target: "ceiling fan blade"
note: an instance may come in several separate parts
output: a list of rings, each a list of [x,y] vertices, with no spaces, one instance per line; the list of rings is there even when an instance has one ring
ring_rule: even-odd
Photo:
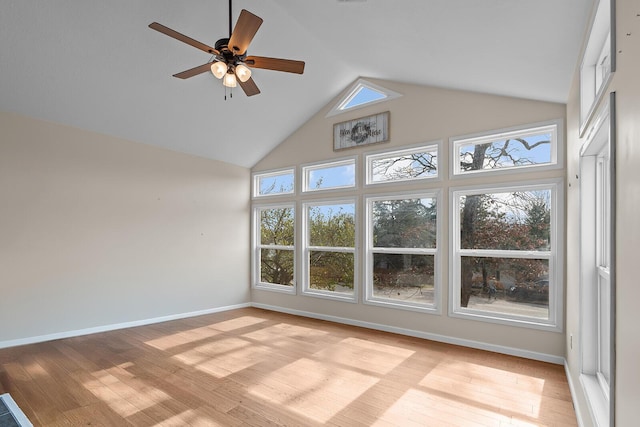
[[[173,76],[178,78],[185,79],[198,75],[211,70],[211,64],[213,63],[207,63],[193,68],[173,75]]]
[[[252,78],[250,78],[245,82],[241,82],[239,79],[238,82],[239,84],[247,96],[251,96],[256,95],[260,93],[259,89]]]
[[[262,23],[263,19],[244,9],[242,9],[239,17],[228,43],[229,48],[237,55],[241,55],[245,53],[249,45]]]
[[[301,61],[284,59],[255,56],[249,56],[244,60],[248,67],[266,69],[301,74],[304,72],[305,62]]]
[[[219,51],[207,45],[189,37],[178,32],[163,25],[156,22],[152,22],[149,26],[151,28],[166,35],[178,40],[182,42],[190,45],[205,52],[212,54],[219,55]]]

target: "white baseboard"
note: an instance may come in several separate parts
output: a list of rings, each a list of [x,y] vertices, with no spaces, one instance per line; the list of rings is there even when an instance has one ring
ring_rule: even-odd
[[[451,344],[483,350],[535,360],[547,362],[560,365],[564,365],[564,358],[559,356],[552,355],[520,349],[453,337],[396,327],[375,323],[321,314],[258,303],[251,303],[253,307],[290,314],[361,327],[415,337]]]
[[[565,372],[570,391],[571,396],[575,414],[576,414],[577,422],[579,427],[583,427],[584,423],[582,418],[579,404],[576,397],[576,390],[572,378],[566,358],[564,364]]]
[[[82,329],[43,335],[12,340],[0,341],[0,349],[54,340],[67,338],[122,329],[140,326],[193,317],[236,309],[251,307],[251,303],[243,303],[234,305],[220,307],[190,312],[133,321]]]

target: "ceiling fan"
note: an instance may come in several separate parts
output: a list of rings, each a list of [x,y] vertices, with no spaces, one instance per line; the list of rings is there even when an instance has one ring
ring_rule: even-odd
[[[229,0],[229,37],[219,39],[213,47],[207,45],[156,22],[151,23],[149,27],[166,35],[213,55],[207,63],[173,75],[178,78],[185,79],[198,75],[210,70],[217,78],[222,80],[224,86],[232,88],[239,84],[247,96],[257,95],[261,92],[251,77],[251,68],[256,68],[302,74],[304,70],[305,63],[302,61],[258,56],[247,56],[247,49],[262,23],[263,19],[243,9],[240,14],[235,27],[232,32],[232,0]]]

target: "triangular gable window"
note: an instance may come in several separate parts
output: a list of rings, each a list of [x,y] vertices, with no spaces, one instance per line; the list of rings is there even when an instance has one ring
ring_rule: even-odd
[[[374,104],[399,97],[401,94],[390,90],[362,79],[358,79],[346,94],[340,101],[327,115],[327,117],[333,116],[344,112],[350,110]]]

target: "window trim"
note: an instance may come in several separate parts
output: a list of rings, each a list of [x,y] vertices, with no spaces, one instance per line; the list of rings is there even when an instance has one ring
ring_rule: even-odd
[[[561,118],[542,122],[532,123],[524,125],[492,130],[478,133],[457,136],[449,138],[450,154],[449,180],[455,180],[465,178],[470,178],[477,175],[484,175],[488,176],[509,174],[528,173],[536,171],[544,171],[560,169],[564,168],[564,159],[562,146],[564,148],[564,122]],[[483,169],[475,171],[460,171],[458,147],[462,145],[474,144],[479,144],[483,141],[493,141],[508,137],[525,136],[542,133],[544,128],[555,128],[551,144],[550,163],[508,167],[496,169]]]
[[[300,212],[301,224],[301,232],[302,240],[300,254],[301,285],[300,290],[301,295],[353,303],[357,304],[359,301],[359,258],[358,254],[360,246],[358,244],[360,237],[358,224],[360,207],[357,195],[352,197],[338,197],[322,199],[316,199],[308,200],[302,203]],[[316,206],[342,204],[346,204],[351,202],[354,206],[355,234],[353,248],[339,247],[321,247],[309,245],[309,225],[308,210],[309,206]],[[329,248],[328,252],[349,252],[354,254],[354,285],[352,295],[344,294],[336,292],[311,289],[310,284],[309,252],[320,248]]]
[[[282,168],[252,173],[252,198],[255,199],[272,198],[280,196],[296,196],[296,167],[289,167],[287,168]],[[288,174],[289,173],[293,176],[293,186],[292,190],[288,192],[268,194],[259,194],[260,186],[260,178],[270,177]]]
[[[595,117],[597,108],[603,98],[616,70],[616,51],[615,0],[596,0],[593,5],[587,39],[581,55],[579,81],[580,85],[579,94],[579,136],[583,137]],[[604,53],[607,53],[610,60],[608,73],[604,74],[598,86],[596,69]]]
[[[441,223],[443,207],[441,189],[434,190],[403,192],[396,192],[383,194],[365,195],[365,203],[366,207],[364,228],[365,232],[364,277],[364,292],[363,303],[368,305],[385,307],[441,315],[442,311],[442,268],[441,263],[442,255],[442,228]],[[372,225],[373,213],[373,202],[381,200],[399,200],[415,198],[428,198],[436,199],[436,248],[398,248],[391,251],[385,248],[373,248],[373,229]],[[373,296],[372,286],[373,282],[372,266],[374,252],[399,253],[408,253],[422,255],[434,255],[434,295],[432,304],[407,303]]]
[[[373,83],[360,77],[356,82],[354,82],[340,99],[328,113],[325,117],[327,118],[359,109],[367,107],[401,97],[404,95]],[[380,99],[361,104],[348,108],[344,108],[359,92],[363,87],[385,95],[385,97]]]
[[[253,249],[251,259],[252,266],[251,271],[251,275],[252,289],[266,290],[296,295],[298,291],[297,239],[297,228],[295,223],[298,215],[295,201],[290,202],[263,204],[255,204],[252,208],[252,220],[253,224],[252,231],[252,247]],[[284,208],[293,208],[294,212],[294,243],[293,247],[276,245],[261,245],[260,238],[261,218],[260,214],[262,210],[273,209],[281,209]],[[260,282],[261,276],[260,272],[261,262],[261,249],[264,248],[291,250],[293,252],[294,268],[293,286],[284,285],[265,282]]]
[[[344,158],[327,161],[317,162],[305,164],[301,166],[301,193],[304,194],[320,193],[332,191],[336,191],[355,190],[359,188],[359,178],[357,156],[352,156]],[[308,172],[327,168],[343,166],[347,166],[349,165],[353,165],[354,171],[354,184],[352,185],[316,189],[308,187],[309,181]]]
[[[365,175],[365,188],[397,184],[404,184],[431,181],[438,182],[442,180],[442,168],[441,157],[443,140],[437,140],[405,147],[401,149],[389,150],[377,150],[372,152],[364,153]],[[419,177],[377,182],[373,182],[373,169],[372,162],[378,159],[425,151],[433,151],[432,148],[435,148],[436,156],[436,175],[432,176]]]
[[[564,244],[564,194],[562,177],[542,180],[501,183],[450,188],[449,241],[449,316],[458,318],[558,332],[563,332],[563,306],[564,284],[563,262]],[[525,251],[460,249],[460,211],[458,201],[460,196],[472,194],[523,191],[534,191],[537,190],[551,190],[551,216],[550,229],[552,246],[550,251]],[[549,259],[549,281],[555,285],[549,292],[549,316],[547,320],[531,317],[511,315],[470,309],[460,306],[461,282],[461,256],[544,259]]]
[[[580,384],[586,397],[587,405],[595,422],[602,426],[615,424],[615,376],[616,372],[615,353],[615,233],[615,108],[615,93],[611,93],[601,108],[593,118],[592,123],[585,133],[586,140],[580,151],[580,234],[581,238],[580,261]],[[609,245],[608,274],[610,293],[609,378],[608,391],[604,388],[598,371],[600,347],[598,334],[600,329],[599,306],[599,282],[602,253],[598,251],[598,243],[603,243],[602,229],[598,222],[598,194],[603,183],[598,181],[598,162],[601,154],[608,149],[609,165],[608,175],[609,205],[608,241]]]

